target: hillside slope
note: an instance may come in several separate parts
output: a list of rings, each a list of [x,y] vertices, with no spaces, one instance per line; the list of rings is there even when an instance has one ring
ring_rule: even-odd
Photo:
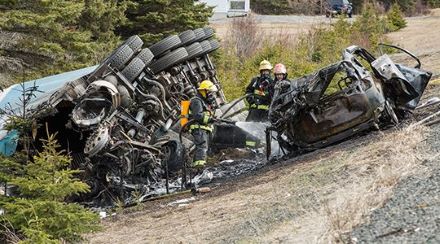
[[[439,164],[438,154],[440,146],[436,138],[440,138],[440,127],[408,129],[405,125],[391,130],[374,132],[364,136],[284,162],[269,166],[252,175],[246,176],[215,186],[212,192],[192,198],[185,204],[170,204],[174,199],[149,202],[104,220],[104,231],[86,237],[93,243],[150,243],[154,242],[191,243],[220,242],[228,243],[236,241],[253,242],[326,243],[341,240],[377,240],[375,236],[361,233],[375,233],[374,229],[383,226],[384,221],[375,223],[378,218],[388,211],[387,199],[395,199],[390,202],[408,199],[399,189],[409,194],[413,192],[410,187],[417,187],[417,180],[427,179],[425,186],[438,174],[438,167],[430,167]],[[436,33],[432,28],[440,25],[439,11],[432,16],[412,18],[408,19],[408,27],[389,36],[402,46],[415,49],[416,54],[422,55],[422,64],[438,75],[440,68],[436,62],[440,59],[438,41],[440,33]],[[440,233],[438,219],[428,218],[420,211],[419,225],[425,225],[424,221],[434,221],[437,225],[430,225],[430,231],[423,232],[423,239],[413,236],[398,241],[409,240],[419,242],[431,237],[436,238],[435,233]],[[440,85],[431,85],[425,95],[425,99],[431,96],[440,96]],[[407,226],[390,229],[389,233],[418,233],[417,227],[405,232]],[[438,208],[440,202],[431,196],[428,206]],[[372,223],[360,227],[350,234],[355,227],[364,223]],[[415,45],[411,44],[418,42],[428,46]],[[428,31],[418,32],[421,27]],[[406,206],[396,202],[395,206]],[[411,211],[404,218],[411,216]]]

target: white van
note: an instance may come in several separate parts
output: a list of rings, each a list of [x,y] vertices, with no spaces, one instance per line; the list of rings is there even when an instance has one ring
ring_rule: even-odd
[[[205,3],[209,6],[214,7],[214,13],[217,13],[226,14],[227,17],[236,17],[247,16],[250,12],[250,0],[196,0],[195,3]]]

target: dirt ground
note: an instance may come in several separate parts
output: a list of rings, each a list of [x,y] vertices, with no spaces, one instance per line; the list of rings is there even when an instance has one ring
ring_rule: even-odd
[[[327,243],[342,240],[343,235],[351,231],[354,227],[367,221],[372,211],[381,207],[392,194],[394,188],[402,178],[422,172],[427,169],[422,163],[436,158],[440,147],[426,147],[426,138],[433,133],[439,133],[429,128],[421,128],[407,129],[403,127],[385,131],[377,131],[334,146],[287,161],[268,166],[252,175],[242,176],[231,181],[212,186],[210,193],[193,196],[185,195],[178,197],[189,200],[185,203],[174,204],[175,198],[149,202],[127,210],[117,212],[115,216],[103,220],[104,230],[87,237],[89,243],[229,243],[233,242],[246,243]],[[395,42],[421,56],[423,67],[438,74],[440,70],[440,32],[432,30],[440,25],[440,11],[436,10],[432,16],[408,18],[408,27],[388,36]],[[440,85],[429,87],[428,96],[440,95]]]
[[[272,36],[281,33],[284,35],[288,35],[292,38],[300,34],[309,30],[314,26],[321,25],[328,25],[335,21],[335,19],[326,18],[325,16],[305,16],[285,15],[275,16],[255,15],[250,16],[255,20],[259,30],[267,36]],[[227,18],[224,16],[215,16],[211,19],[210,24],[216,31],[216,35],[222,40],[226,35],[228,31],[229,25],[235,20],[232,18]]]
[[[412,52],[421,59],[422,67],[427,70],[432,71],[437,77],[440,73],[440,9],[434,9],[429,16],[417,17],[408,18],[408,26],[400,31],[388,34],[388,36],[392,42],[411,51]]]

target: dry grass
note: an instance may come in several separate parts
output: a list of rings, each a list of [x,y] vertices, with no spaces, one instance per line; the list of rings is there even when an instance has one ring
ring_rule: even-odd
[[[343,164],[349,165],[350,176],[353,180],[354,184],[351,185],[351,191],[346,191],[347,186],[340,185],[340,190],[336,192],[335,198],[330,200],[323,210],[327,217],[328,228],[325,234],[327,238],[335,242],[342,241],[343,234],[350,231],[358,224],[365,222],[365,219],[372,210],[381,206],[388,198],[392,192],[395,185],[403,178],[420,170],[422,160],[433,155],[426,152],[423,143],[425,133],[427,133],[427,129],[423,128],[416,128],[415,130],[403,129],[384,136],[379,141],[361,149],[347,157]]]
[[[428,83],[431,85],[440,85],[440,79],[436,79],[431,81]]]
[[[273,223],[268,232],[262,234],[257,238],[246,239],[246,241],[269,242],[280,239],[289,242],[334,243],[343,242],[344,234],[350,231],[357,225],[365,222],[372,210],[382,206],[392,193],[394,187],[402,178],[415,173],[421,169],[421,163],[425,158],[436,157],[426,150],[423,141],[427,132],[426,128],[419,127],[413,130],[403,129],[373,137],[372,141],[365,141],[361,140],[353,144],[345,143],[332,150],[330,155],[324,154],[321,158],[310,163],[295,167],[295,171],[279,180],[280,189],[271,194],[262,190],[261,194],[266,196],[267,202],[283,202],[286,213],[300,216],[293,218],[286,216],[287,221]],[[285,200],[279,199],[280,192],[288,192],[292,195]],[[273,212],[269,208],[262,211]]]
[[[283,241],[295,243],[334,243],[343,241],[343,236],[357,225],[366,221],[371,211],[383,205],[392,192],[394,187],[402,178],[421,170],[420,164],[424,159],[434,156],[425,150],[423,141],[428,130],[420,127],[413,130],[405,129],[374,136],[370,139],[363,138],[352,143],[347,142],[331,149],[327,152],[319,153],[312,158],[299,159],[299,162],[307,162],[294,166],[289,174],[281,176],[272,182],[262,185],[258,185],[246,191],[246,195],[254,195],[253,200],[247,205],[251,210],[246,212],[246,222],[233,227],[247,234],[237,239],[246,242],[266,242]],[[237,241],[235,236],[227,241]]]

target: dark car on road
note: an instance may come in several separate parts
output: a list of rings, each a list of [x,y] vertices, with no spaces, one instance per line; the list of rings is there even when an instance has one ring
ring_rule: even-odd
[[[350,19],[352,16],[353,8],[351,3],[347,0],[329,0],[328,3],[328,7],[326,13],[326,17],[332,17],[335,15],[344,14],[348,16]]]

